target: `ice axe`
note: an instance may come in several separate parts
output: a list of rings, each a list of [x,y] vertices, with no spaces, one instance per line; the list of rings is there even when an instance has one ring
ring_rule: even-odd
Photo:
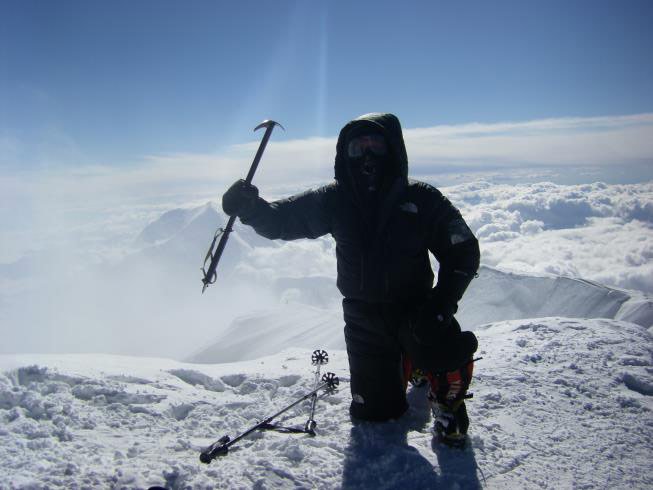
[[[213,239],[204,260],[202,269],[203,275],[202,283],[203,283],[202,294],[209,285],[215,283],[216,279],[216,269],[225,247],[237,216],[231,216],[224,228],[219,228],[214,235]],[[254,129],[254,132],[261,128],[265,127],[266,129],[252,164],[245,180],[246,184],[251,184],[254,175],[272,132],[275,126],[278,126],[285,130],[281,124],[271,120],[265,120]],[[216,240],[220,239],[216,248]],[[206,267],[207,262],[209,262],[208,270]]]

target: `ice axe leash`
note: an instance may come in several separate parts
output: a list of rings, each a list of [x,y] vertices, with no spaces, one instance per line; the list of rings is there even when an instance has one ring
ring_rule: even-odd
[[[315,425],[313,419],[315,407],[315,401],[319,392],[323,390],[328,393],[334,392],[337,388],[339,384],[339,379],[334,373],[328,372],[322,376],[321,381],[314,389],[281,410],[261,421],[232,439],[227,434],[203,450],[200,455],[200,461],[206,464],[210,463],[215,458],[227,455],[231,446],[255,431],[260,430],[272,430],[287,433],[293,433],[315,435],[314,429]],[[314,396],[311,406],[311,414],[309,420],[304,428],[286,427],[271,423],[272,420],[304,401]],[[316,357],[316,352],[320,356],[326,356],[327,360],[326,351],[315,351],[313,355],[313,361]],[[317,363],[318,369],[322,363]],[[310,422],[313,422],[311,427]]]
[[[224,228],[219,228],[214,235],[202,267],[203,276],[202,281],[203,285],[202,294],[209,285],[215,283],[217,275],[216,270],[219,261],[226,246],[229,236],[232,231],[236,216],[231,216]],[[254,129],[254,132],[261,128],[265,127],[266,129],[245,181],[247,184],[251,184],[254,175],[272,132],[276,125],[284,129],[282,125],[272,120],[265,120]],[[206,269],[207,262],[210,263]]]

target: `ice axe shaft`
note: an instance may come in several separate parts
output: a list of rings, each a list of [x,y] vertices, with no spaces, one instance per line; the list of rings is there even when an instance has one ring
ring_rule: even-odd
[[[224,229],[218,229],[215,234],[204,261],[203,272],[203,283],[202,294],[209,285],[214,283],[216,279],[216,269],[219,261],[226,246],[229,236],[232,231],[236,216],[231,216]],[[261,158],[263,154],[273,130],[277,125],[284,129],[279,123],[271,120],[265,120],[254,129],[254,132],[261,128],[265,127],[266,129],[255,156],[249,171],[245,180],[247,184],[251,184],[253,178]],[[206,263],[210,261],[208,269],[205,269]],[[220,239],[216,248],[216,240]]]

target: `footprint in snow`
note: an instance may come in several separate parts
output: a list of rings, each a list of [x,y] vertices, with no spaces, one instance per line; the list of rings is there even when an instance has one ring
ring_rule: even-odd
[[[75,398],[86,401],[92,401],[109,404],[115,403],[127,405],[138,404],[146,404],[157,403],[166,398],[166,395],[145,394],[137,393],[129,393],[113,387],[101,384],[90,383],[73,386],[72,393]]]
[[[297,375],[285,375],[287,376],[282,376],[279,380],[279,386],[284,387],[288,387],[292,386],[298,382],[301,378],[301,376]]]
[[[205,374],[198,371],[183,369],[169,370],[168,372],[188,384],[195,386],[203,386],[205,389],[216,392],[222,392],[226,389],[224,384],[221,380],[212,378]]]
[[[168,412],[170,415],[172,417],[178,421],[181,421],[187,418],[190,413],[195,407],[195,406],[191,404],[181,403],[183,404],[175,405],[171,406]]]
[[[246,377],[244,374],[236,374],[232,375],[226,375],[221,377],[221,380],[226,384],[234,388],[239,386],[245,381]]]
[[[108,381],[109,380],[131,384],[139,384],[141,385],[152,384],[152,381],[134,376],[126,375],[115,375],[107,376]]]

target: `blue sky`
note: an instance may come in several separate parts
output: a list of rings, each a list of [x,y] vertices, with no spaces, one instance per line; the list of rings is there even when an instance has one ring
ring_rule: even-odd
[[[188,153],[208,154],[252,139],[251,130],[261,119],[273,118],[283,123],[288,132],[274,136],[279,141],[317,136],[333,137],[347,120],[367,111],[395,111],[407,128],[572,117],[627,115],[653,112],[653,28],[653,1],[560,1],[440,2],[252,1],[226,2],[112,1],[5,1],[0,2],[0,166],[25,168],[47,165],[95,165],[128,166],[148,155]]]

